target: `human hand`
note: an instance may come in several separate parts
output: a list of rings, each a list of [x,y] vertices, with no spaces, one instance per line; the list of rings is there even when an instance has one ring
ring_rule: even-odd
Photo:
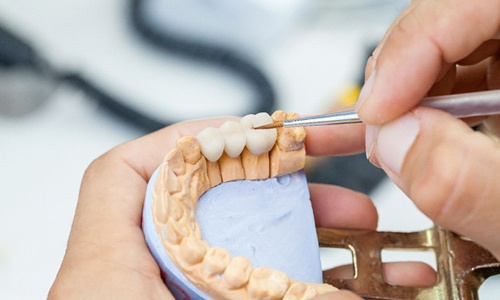
[[[77,207],[65,256],[56,279],[49,293],[49,298],[77,298],[162,299],[173,299],[160,276],[160,270],[146,245],[141,227],[141,220],[144,197],[148,181],[169,150],[175,147],[178,138],[187,135],[194,135],[208,126],[219,127],[226,119],[217,119],[179,123],[133,141],[122,144],[95,160],[86,171],[82,183]],[[375,229],[377,222],[377,215],[373,205],[366,195],[337,187],[321,185],[311,185],[310,190],[318,226],[326,227]],[[344,291],[333,295],[332,299],[360,299],[352,293]],[[314,152],[314,148],[322,148],[312,140],[309,151]],[[330,152],[344,152],[344,149],[330,149]]]
[[[414,0],[395,21],[367,63],[366,72],[367,79],[357,105],[358,114],[363,121],[368,124],[366,132],[366,152],[370,160],[384,169],[394,182],[414,201],[418,208],[437,224],[470,238],[486,248],[500,260],[500,238],[493,233],[500,225],[500,184],[500,176],[497,171],[500,167],[500,155],[498,143],[481,133],[472,131],[467,124],[443,112],[421,107],[413,109],[424,96],[466,92],[500,88],[500,0],[472,1],[443,0],[439,1]],[[485,127],[498,135],[500,131],[500,116],[493,116],[480,119],[467,120],[468,124],[483,122]]]
[[[193,135],[207,126],[219,126],[224,121],[220,119],[195,122],[189,122],[177,124],[130,142],[118,146],[97,159],[87,169],[83,178],[77,207],[65,256],[55,281],[49,293],[49,299],[173,299],[160,276],[160,271],[145,242],[141,226],[143,203],[147,184],[154,171],[160,164],[165,154],[175,146],[178,138],[185,135]]]

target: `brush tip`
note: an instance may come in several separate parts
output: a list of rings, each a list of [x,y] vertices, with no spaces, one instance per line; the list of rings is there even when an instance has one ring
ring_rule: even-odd
[[[273,129],[283,127],[283,122],[274,122],[272,123],[271,123],[255,127],[253,129],[259,130],[260,129]]]

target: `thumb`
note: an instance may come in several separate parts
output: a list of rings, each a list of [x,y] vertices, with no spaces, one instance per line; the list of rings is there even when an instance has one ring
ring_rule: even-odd
[[[420,107],[380,127],[367,126],[367,154],[372,162],[381,166],[398,186],[414,201],[417,207],[437,224],[470,238],[492,252],[496,257],[500,259],[500,237],[494,233],[500,226],[500,160],[499,145],[481,133],[474,131],[463,122],[441,111]]]

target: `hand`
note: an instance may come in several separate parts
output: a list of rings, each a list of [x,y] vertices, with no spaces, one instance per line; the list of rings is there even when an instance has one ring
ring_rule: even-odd
[[[148,181],[166,153],[175,146],[178,138],[187,135],[195,135],[207,126],[219,127],[226,119],[187,122],[174,125],[133,141],[122,144],[95,160],[86,171],[82,183],[77,207],[65,256],[55,281],[49,293],[49,299],[59,298],[104,299],[114,298],[121,299],[174,299],[161,279],[159,268],[147,248],[141,228],[141,219],[144,197]],[[311,195],[318,225],[328,227],[375,229],[377,222],[377,215],[373,205],[366,195],[337,187],[321,185],[311,185]],[[361,299],[349,292],[340,292],[331,299]],[[312,153],[319,145],[312,142]],[[329,149],[335,152],[343,149]]]
[[[367,63],[366,72],[367,79],[357,105],[359,117],[368,125],[366,132],[366,154],[374,164],[381,166],[394,181],[415,203],[418,207],[437,224],[470,238],[489,250],[500,260],[500,238],[494,233],[500,226],[500,184],[500,155],[498,143],[485,135],[470,129],[465,122],[458,120],[443,112],[426,108],[414,108],[424,96],[475,91],[500,88],[500,0],[472,1],[442,0],[438,1],[414,0],[395,21]],[[493,116],[488,118],[467,120],[474,123],[483,122],[485,127],[495,134],[500,134],[500,116]]]
[[[181,123],[116,147],[93,162],[86,171],[82,183],[77,207],[64,259],[55,281],[49,293],[49,298],[78,299],[174,299],[161,279],[159,268],[147,248],[141,228],[142,209],[147,183],[153,172],[160,164],[165,154],[176,145],[177,139],[181,136],[195,134],[207,126],[221,126],[223,119],[206,121]]]

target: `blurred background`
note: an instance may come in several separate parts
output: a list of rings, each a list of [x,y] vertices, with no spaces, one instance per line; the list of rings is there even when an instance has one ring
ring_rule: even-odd
[[[354,102],[363,80],[364,63],[392,21],[409,1],[401,0],[184,0],[104,0],[71,1],[55,0],[0,0],[0,299],[45,299],[62,260],[84,170],[94,159],[116,145],[171,123],[189,119],[226,115],[239,115],[279,109],[306,114],[322,113]],[[370,194],[380,211],[380,230],[413,231],[426,229],[432,225],[379,170],[371,166],[362,154],[311,162],[308,174],[311,181],[339,184]],[[499,299],[498,276],[487,281],[480,290],[480,299]],[[416,258],[436,266],[433,255],[415,253]],[[385,262],[409,257],[406,253],[388,253]],[[326,251],[323,256],[338,261],[338,254]]]

